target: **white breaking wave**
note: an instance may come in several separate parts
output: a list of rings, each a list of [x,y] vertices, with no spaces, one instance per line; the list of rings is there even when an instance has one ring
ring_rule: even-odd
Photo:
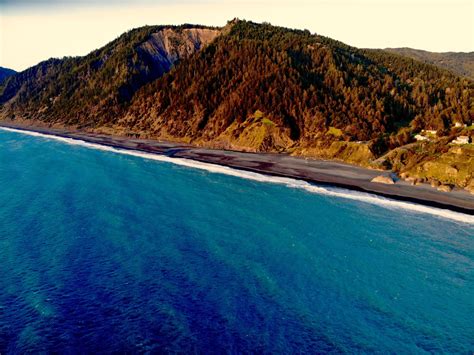
[[[205,170],[209,172],[227,175],[265,183],[272,183],[305,190],[311,193],[336,197],[369,203],[392,209],[400,209],[427,214],[452,220],[463,223],[474,224],[474,216],[444,209],[432,207],[414,203],[400,201],[382,197],[369,193],[365,193],[337,187],[323,187],[312,184],[305,181],[291,178],[280,177],[236,169],[225,166],[210,163],[206,163],[182,158],[175,158],[157,154],[143,152],[135,150],[122,149],[94,143],[87,142],[79,139],[68,138],[30,131],[1,127],[0,130],[15,132],[27,135],[60,141],[67,144],[80,146],[88,148],[132,156],[150,160],[170,163],[191,168]]]

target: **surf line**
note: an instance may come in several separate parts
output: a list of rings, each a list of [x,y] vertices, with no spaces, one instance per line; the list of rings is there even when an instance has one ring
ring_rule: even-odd
[[[203,170],[213,173],[222,174],[232,176],[264,183],[270,183],[284,185],[291,188],[301,189],[311,193],[353,200],[378,205],[390,209],[400,209],[412,211],[418,213],[429,214],[434,216],[474,225],[474,216],[444,209],[408,202],[400,201],[362,192],[354,191],[338,187],[323,187],[312,184],[306,181],[290,178],[267,175],[260,173],[242,170],[216,164],[201,162],[189,159],[170,157],[163,155],[143,152],[138,150],[117,148],[90,142],[74,138],[70,138],[20,129],[4,127],[0,127],[1,130],[23,134],[31,136],[54,140],[67,144],[98,150],[137,157],[144,159],[164,162],[191,168]]]

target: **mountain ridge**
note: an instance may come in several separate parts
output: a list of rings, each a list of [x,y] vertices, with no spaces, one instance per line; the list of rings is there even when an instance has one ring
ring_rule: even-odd
[[[149,26],[130,31],[103,47],[84,57],[50,61],[49,65],[42,64],[14,76],[0,86],[0,119],[35,121],[52,126],[70,126],[99,133],[184,142],[202,146],[249,151],[284,152],[295,155],[342,160],[366,166],[388,168],[459,186],[468,186],[472,180],[471,156],[459,157],[455,163],[461,167],[454,177],[439,171],[432,176],[423,170],[427,162],[450,151],[449,142],[460,135],[472,135],[472,131],[462,125],[470,126],[474,117],[473,102],[473,82],[440,68],[381,50],[359,49],[307,31],[290,29],[235,19],[222,28],[191,25],[175,26]],[[413,136],[423,130],[437,130],[439,137],[420,150]]]
[[[405,47],[399,48],[386,48],[383,50],[387,51],[405,56],[427,63],[432,64],[451,71],[461,76],[467,77],[474,81],[474,52],[433,52]]]

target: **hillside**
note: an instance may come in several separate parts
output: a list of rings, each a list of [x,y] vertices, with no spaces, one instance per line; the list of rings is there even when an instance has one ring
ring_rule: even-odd
[[[4,81],[7,77],[14,75],[17,72],[13,70],[12,69],[0,67],[0,83]]]
[[[208,43],[220,32],[216,29],[200,26],[182,25],[184,26],[149,26],[129,31],[110,43],[84,57],[75,57],[60,59],[50,59],[9,78],[0,88],[0,104],[2,104],[2,116],[13,117],[24,119],[35,119],[56,124],[86,126],[99,126],[107,123],[110,118],[120,114],[124,103],[128,102],[139,88],[168,72],[172,66],[191,55]]]
[[[448,52],[440,53],[414,49],[410,48],[387,48],[384,50],[402,55],[427,63],[435,65],[442,68],[450,70],[458,75],[467,77],[474,80],[474,52]]]
[[[90,131],[127,136],[182,141],[202,146],[251,151],[286,152],[296,155],[337,159],[361,165],[392,168],[397,171],[412,170],[450,149],[447,144],[456,136],[474,134],[468,127],[452,128],[455,123],[471,125],[474,118],[473,98],[474,83],[443,69],[381,50],[361,50],[331,39],[301,31],[237,20],[220,29],[189,25],[177,27],[165,26],[146,27],[128,32],[106,46],[84,57],[49,60],[10,78],[0,87],[0,115],[2,119],[62,126],[72,126]],[[414,135],[424,129],[437,130],[438,137],[403,154],[394,155],[386,154],[415,141]],[[463,179],[434,177],[442,182],[467,186],[473,177],[472,165],[465,164],[468,170]]]

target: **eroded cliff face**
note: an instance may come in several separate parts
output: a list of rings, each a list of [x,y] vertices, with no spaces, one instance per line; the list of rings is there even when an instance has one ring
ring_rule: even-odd
[[[151,34],[149,39],[136,48],[139,53],[143,53],[149,55],[155,65],[160,65],[165,72],[169,71],[174,64],[190,56],[198,51],[204,46],[210,43],[219,35],[220,30],[201,28],[203,29],[194,28],[177,31],[169,28]]]
[[[128,66],[132,74],[119,89],[119,96],[123,101],[127,101],[131,100],[136,91],[145,85],[161,77],[170,71],[172,67],[181,61],[193,55],[215,39],[219,34],[221,30],[206,28],[164,28],[160,30],[152,33],[144,41],[133,48],[134,54]]]

